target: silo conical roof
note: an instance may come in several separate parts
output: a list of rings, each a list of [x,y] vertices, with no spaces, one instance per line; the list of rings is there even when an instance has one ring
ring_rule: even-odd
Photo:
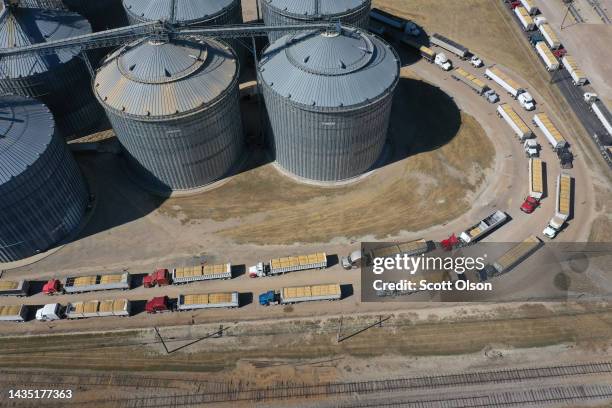
[[[97,73],[95,83],[95,93],[104,105],[123,114],[155,118],[179,115],[203,109],[224,94],[237,77],[238,65],[235,55],[225,44],[211,39],[175,40],[171,42],[160,42],[149,40],[140,40],[125,47],[111,55]]]
[[[8,7],[3,9],[0,16],[0,48],[13,48],[26,46],[44,42],[58,40],[91,33],[91,26],[85,18],[76,13],[62,10],[51,10],[31,8]],[[0,59],[0,75],[7,78],[25,77],[41,73],[67,62],[76,56],[80,51],[79,46],[68,49],[62,49],[51,55],[41,56],[37,55],[20,58]]]
[[[370,2],[367,0],[264,0],[271,7],[277,10],[278,13],[296,18],[303,17],[309,19],[318,16],[332,17],[336,15],[343,15],[359,9],[365,6],[368,6]]]
[[[18,176],[32,166],[47,149],[52,140],[54,132],[54,119],[48,108],[37,100],[15,95],[9,95],[0,98],[0,186]]]
[[[399,77],[399,59],[389,45],[374,37],[359,30],[344,27],[338,32],[308,32],[282,37],[266,49],[260,63],[260,75],[265,84],[279,94],[295,103],[321,108],[328,108],[360,105],[381,97],[394,87]]]
[[[203,21],[214,18],[233,6],[236,0],[124,0],[124,6],[128,12],[133,14],[140,19],[149,20],[168,20],[180,22],[188,24],[195,21]]]

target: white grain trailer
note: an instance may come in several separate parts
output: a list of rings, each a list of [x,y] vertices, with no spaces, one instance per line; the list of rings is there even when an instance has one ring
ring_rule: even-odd
[[[506,104],[502,104],[497,107],[497,112],[499,117],[503,118],[520,140],[523,141],[533,137],[533,134],[531,130],[523,120],[514,110],[510,105]]]
[[[0,280],[0,296],[19,296],[17,297],[27,296],[29,291],[29,282],[25,280],[16,281]]]
[[[487,265],[480,273],[480,277],[481,281],[484,281],[507,272],[517,266],[539,249],[543,244],[541,240],[536,236],[532,235],[509,250],[491,265]]]
[[[239,292],[227,292],[225,293],[213,293],[199,294],[179,295],[177,306],[177,310],[182,311],[186,311],[206,309],[217,308],[235,308],[239,307]]]
[[[511,78],[506,74],[496,67],[486,68],[484,76],[488,79],[491,79],[499,85],[511,95],[515,98],[522,92],[524,91],[524,88],[519,85],[516,81]]]
[[[544,38],[550,48],[555,50],[561,47],[561,43],[558,36],[552,28],[548,23],[543,23],[538,27]]]
[[[529,187],[529,195],[534,198],[538,199],[538,200],[542,198],[544,193],[544,163],[541,159],[537,158],[531,158],[529,162],[529,178],[530,182]]]
[[[271,259],[268,263],[261,262],[249,268],[249,276],[254,278],[259,277],[272,276],[297,271],[313,269],[322,269],[327,267],[327,257],[326,253],[315,253],[307,255],[295,256]]]
[[[466,59],[469,54],[469,49],[460,44],[437,33],[434,33],[430,38],[431,43],[440,47],[458,56],[463,59]]]
[[[455,79],[462,82],[468,86],[478,94],[481,95],[490,88],[482,81],[475,76],[469,73],[462,68],[456,68],[451,76]]]
[[[591,103],[591,108],[598,118],[608,133],[608,134],[612,136],[612,117],[609,111],[605,105],[601,100],[597,99]]]
[[[17,322],[23,322],[27,319],[28,307],[24,305],[12,305],[10,306],[0,306],[0,321]]]
[[[282,289],[280,293],[280,300],[281,304],[299,303],[301,302],[316,301],[329,300],[327,301],[338,300],[341,298],[341,289],[340,284],[324,284],[322,285],[303,286],[295,287],[287,287]]]
[[[538,13],[538,8],[535,4],[533,0],[520,0],[520,1],[522,5],[530,15],[534,15]]]
[[[548,71],[554,71],[559,69],[559,62],[557,59],[548,47],[544,41],[540,41],[536,44],[535,48],[538,54],[544,63]]]
[[[555,151],[562,148],[566,147],[568,144],[565,138],[561,134],[557,128],[552,122],[547,114],[543,113],[539,113],[534,115],[533,119],[533,123],[541,130],[552,147]]]
[[[131,283],[131,276],[128,272],[120,274],[99,275],[76,277],[70,277],[66,278],[63,284],[64,291],[67,293],[79,293],[97,291],[118,289],[125,290],[130,289]]]
[[[208,265],[199,265],[175,268],[172,272],[172,280],[173,284],[184,284],[199,281],[222,279],[232,279],[232,267],[230,263],[224,263],[226,264]]]
[[[570,74],[572,78],[574,85],[579,86],[584,85],[588,80],[585,74],[579,67],[575,59],[572,56],[566,55],[562,59],[562,63],[565,68]]]
[[[80,302],[69,303],[66,308],[65,314],[67,319],[77,319],[97,317],[119,316],[124,317],[130,316],[131,312],[131,302],[126,299],[110,299],[101,301],[95,300]]]
[[[520,6],[516,6],[514,10],[515,13],[525,32],[526,31],[530,31],[534,29],[535,28],[535,24],[533,19],[526,9],[525,8],[525,7]]]
[[[463,243],[468,244],[478,240],[502,225],[508,220],[508,215],[500,210],[498,210],[478,223],[472,226],[460,234],[459,238]]]

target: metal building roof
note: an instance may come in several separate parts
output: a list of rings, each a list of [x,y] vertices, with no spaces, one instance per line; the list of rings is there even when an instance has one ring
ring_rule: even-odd
[[[53,117],[48,108],[43,104],[35,99],[12,95],[0,97],[0,185],[5,183],[24,172],[30,166],[38,160],[39,156],[45,152],[52,140],[55,125]]]
[[[133,14],[140,19],[149,20],[166,20],[187,23],[195,21],[202,21],[211,19],[221,14],[226,10],[235,4],[237,0],[123,0],[124,7],[128,12]]]
[[[366,6],[370,3],[368,0],[265,0],[270,7],[274,8],[277,13],[294,17],[332,16],[346,14]],[[318,1],[318,11],[316,3]]]
[[[105,63],[98,71],[95,81],[95,94],[104,105],[122,114],[155,118],[180,115],[193,111],[203,109],[226,92],[238,75],[238,65],[234,53],[225,45],[215,40],[203,38],[199,40],[164,42],[140,40],[120,49],[108,58]]]
[[[393,89],[399,78],[399,59],[391,47],[380,39],[356,29],[343,27],[340,32],[308,32],[282,37],[267,48],[262,56],[259,68],[262,80],[279,94],[298,104],[320,107],[335,107],[361,105],[385,95],[389,91]]]
[[[48,10],[29,8],[8,7],[2,10],[0,16],[0,48],[7,48],[21,47],[48,41],[52,41],[90,33],[92,32],[89,22],[79,14],[62,10]],[[44,72],[70,60],[81,51],[79,47],[59,51],[55,54],[46,56],[29,56],[22,58],[0,60],[0,76],[11,78],[24,77]]]

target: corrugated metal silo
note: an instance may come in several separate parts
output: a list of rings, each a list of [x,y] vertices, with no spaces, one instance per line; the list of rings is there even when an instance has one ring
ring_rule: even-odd
[[[244,143],[239,102],[238,74],[239,64],[232,50],[226,44],[210,39],[192,38],[188,40],[165,42],[144,40],[133,43],[112,54],[98,71],[95,81],[95,94],[104,107],[118,137],[131,159],[131,164],[145,182],[145,187],[162,194],[201,187],[226,175],[241,157]]]
[[[56,119],[59,130],[67,137],[88,131],[103,118],[103,111],[91,93],[91,78],[84,63],[78,56],[80,48],[62,50],[52,55],[38,56],[31,56],[15,59],[0,59],[0,92],[40,98],[52,111]],[[91,33],[91,27],[85,18],[76,13],[60,10],[47,10],[31,8],[11,7],[2,9],[0,17],[0,47],[9,48],[26,46],[46,41],[51,41]]]
[[[45,105],[34,99],[11,95],[0,97],[0,262],[7,262],[19,260],[45,250],[66,237],[80,222],[88,204],[88,192],[84,180],[76,162],[68,150],[64,141],[56,132],[53,117]]]
[[[267,110],[268,133],[273,142],[277,164],[289,172],[305,179],[319,181],[340,181],[358,176],[373,166],[383,150],[389,123],[393,94],[399,79],[400,61],[393,48],[378,38],[357,29],[344,27],[338,32],[308,32],[285,36],[270,45],[264,52],[258,68],[258,72]]]
[[[261,3],[263,18],[266,25],[278,26],[281,25],[302,24],[324,20],[340,20],[342,23],[367,29],[369,24],[369,14],[371,7],[371,0],[262,0]],[[268,35],[271,43],[285,34],[274,32]]]
[[[215,26],[231,24],[239,24],[243,22],[241,0],[122,0],[127,16],[131,24],[157,20],[173,21],[181,25],[200,26]],[[246,61],[247,53],[245,48],[236,40],[227,40],[234,50],[243,65]]]

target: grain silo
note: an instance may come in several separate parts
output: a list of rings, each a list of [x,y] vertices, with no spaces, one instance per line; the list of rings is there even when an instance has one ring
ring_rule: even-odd
[[[0,262],[7,262],[19,260],[45,250],[63,239],[78,226],[88,204],[88,192],[78,165],[68,150],[64,140],[56,132],[53,116],[45,105],[35,99],[11,95],[0,97]]]
[[[375,164],[383,149],[388,128],[394,89],[399,81],[400,61],[394,49],[380,39],[358,29],[343,27],[339,31],[311,32],[288,35],[271,44],[263,53],[258,69],[258,73],[267,109],[268,134],[273,144],[277,164],[287,171],[302,178],[318,181],[338,181],[353,178],[365,172]]]
[[[157,20],[170,21],[180,25],[191,26],[217,26],[243,23],[241,0],[122,0],[127,17],[131,24]],[[224,40],[231,45],[244,66],[247,55],[246,48],[236,39]]]
[[[238,76],[239,64],[230,47],[213,39],[191,37],[189,40],[157,41],[146,39],[129,44],[108,57],[96,75],[94,92],[105,109],[115,131],[128,156],[133,167],[149,189],[164,195],[179,190],[188,190],[204,186],[226,175],[237,162],[243,150],[243,138],[239,99]]]
[[[103,118],[103,112],[91,91],[91,78],[84,63],[78,56],[80,49],[76,47],[71,49],[64,49],[50,55],[31,55],[12,59],[0,58],[0,92],[40,98],[53,113],[59,129],[65,137],[80,135],[91,128]],[[0,47],[5,48],[23,47],[42,42],[58,40],[91,33],[91,27],[87,20],[78,14],[63,10],[48,10],[10,6],[2,9],[0,17]]]
[[[272,26],[302,24],[313,22],[318,22],[327,20],[334,21],[341,21],[342,23],[367,29],[369,24],[369,14],[371,7],[371,0],[262,0],[261,3],[263,18],[265,23]],[[268,35],[271,43],[284,35],[283,33],[273,32]]]

